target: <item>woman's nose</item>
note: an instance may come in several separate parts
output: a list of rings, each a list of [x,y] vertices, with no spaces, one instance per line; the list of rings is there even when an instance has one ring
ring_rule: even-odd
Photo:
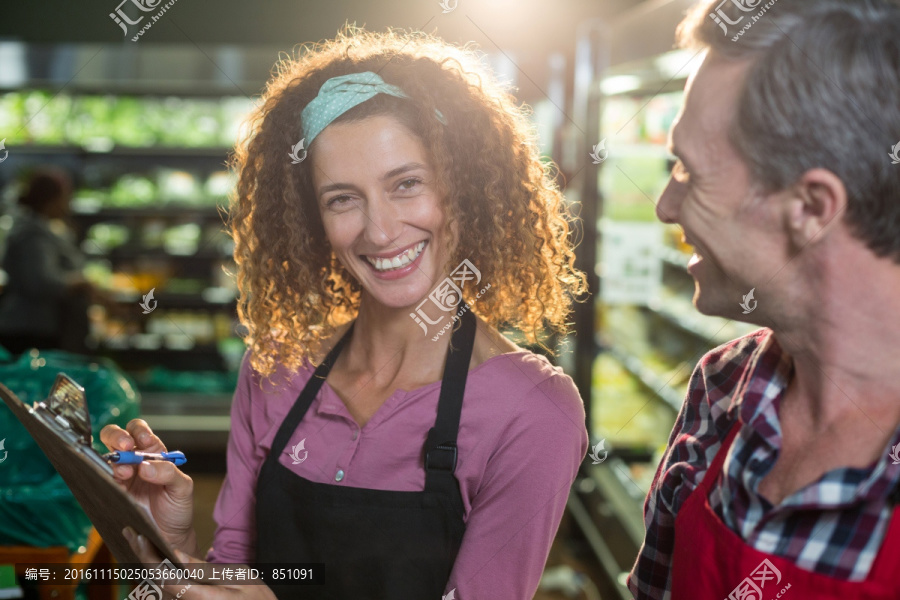
[[[368,241],[375,245],[384,246],[398,238],[403,226],[397,206],[384,196],[379,194],[375,196],[370,196],[371,200],[367,204],[366,224],[365,233]]]

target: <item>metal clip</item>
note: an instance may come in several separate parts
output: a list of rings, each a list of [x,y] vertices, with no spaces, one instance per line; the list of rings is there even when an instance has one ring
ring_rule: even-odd
[[[90,417],[85,396],[84,388],[64,373],[59,373],[46,400],[34,403],[29,411],[60,436],[72,443],[79,451],[98,466],[111,475],[113,474],[112,469],[102,457],[92,446],[92,433]]]

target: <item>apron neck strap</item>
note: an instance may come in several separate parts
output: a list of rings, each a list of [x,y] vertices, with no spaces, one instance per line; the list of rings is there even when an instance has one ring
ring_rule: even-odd
[[[695,491],[699,490],[704,498],[708,498],[710,492],[723,468],[724,462],[729,450],[744,424],[738,418],[732,426],[721,443],[718,451],[704,474],[700,483]]]
[[[429,431],[424,448],[425,453],[424,462],[426,473],[426,490],[433,486],[436,479],[442,473],[449,474],[451,479],[457,463],[457,437],[464,394],[476,330],[476,319],[469,306],[463,302],[459,308],[464,311],[459,328],[453,331],[443,374],[435,426]]]
[[[441,384],[437,415],[434,427],[429,430],[424,449],[424,461],[426,473],[426,490],[449,487],[458,488],[453,474],[457,460],[457,437],[463,398],[476,332],[476,319],[467,303],[462,302],[456,312],[465,311],[460,318],[461,323],[452,333]],[[320,389],[353,331],[355,320],[317,368],[298,397],[279,429],[273,441],[267,460],[277,461]]]
[[[355,322],[354,320],[343,335],[318,366],[289,412],[279,429],[273,441],[269,455],[270,459],[277,460],[296,428],[302,420],[309,407],[323,384],[341,351],[346,344],[354,328]]]

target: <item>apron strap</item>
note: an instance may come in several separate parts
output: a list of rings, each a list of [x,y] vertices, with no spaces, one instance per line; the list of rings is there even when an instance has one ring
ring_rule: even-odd
[[[466,382],[476,331],[476,319],[469,306],[464,302],[458,306],[465,311],[461,317],[461,325],[452,333],[443,375],[435,424],[429,431],[424,448],[424,462],[426,474],[425,491],[442,491],[448,493],[455,503],[460,497],[458,483],[454,475],[457,459],[457,436]],[[266,461],[276,462],[322,386],[342,349],[351,335],[355,323],[351,323],[349,328],[316,369],[279,428]]]
[[[464,394],[476,331],[476,320],[468,304],[463,301],[458,307],[466,312],[462,314],[460,327],[453,331],[443,374],[435,426],[429,430],[424,449],[424,463],[426,474],[426,492],[440,489],[450,492],[455,490],[455,496],[459,497],[458,484],[453,475],[457,461],[457,437]]]
[[[699,485],[695,488],[694,492],[700,491],[705,501],[709,495],[723,467],[726,456],[732,445],[735,438],[739,433],[743,425],[739,418],[732,426],[721,443],[720,447],[711,463],[707,469]]]
[[[326,379],[339,354],[349,338],[354,328],[355,320],[316,369],[281,425],[275,437],[267,460],[277,461],[293,433],[302,420]]]

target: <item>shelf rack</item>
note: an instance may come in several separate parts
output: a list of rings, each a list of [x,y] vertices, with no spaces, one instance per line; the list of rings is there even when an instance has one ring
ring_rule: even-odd
[[[664,377],[645,365],[640,359],[615,345],[604,345],[605,349],[622,364],[624,368],[659,399],[672,408],[676,413],[680,412],[684,399],[684,395],[668,384]]]

